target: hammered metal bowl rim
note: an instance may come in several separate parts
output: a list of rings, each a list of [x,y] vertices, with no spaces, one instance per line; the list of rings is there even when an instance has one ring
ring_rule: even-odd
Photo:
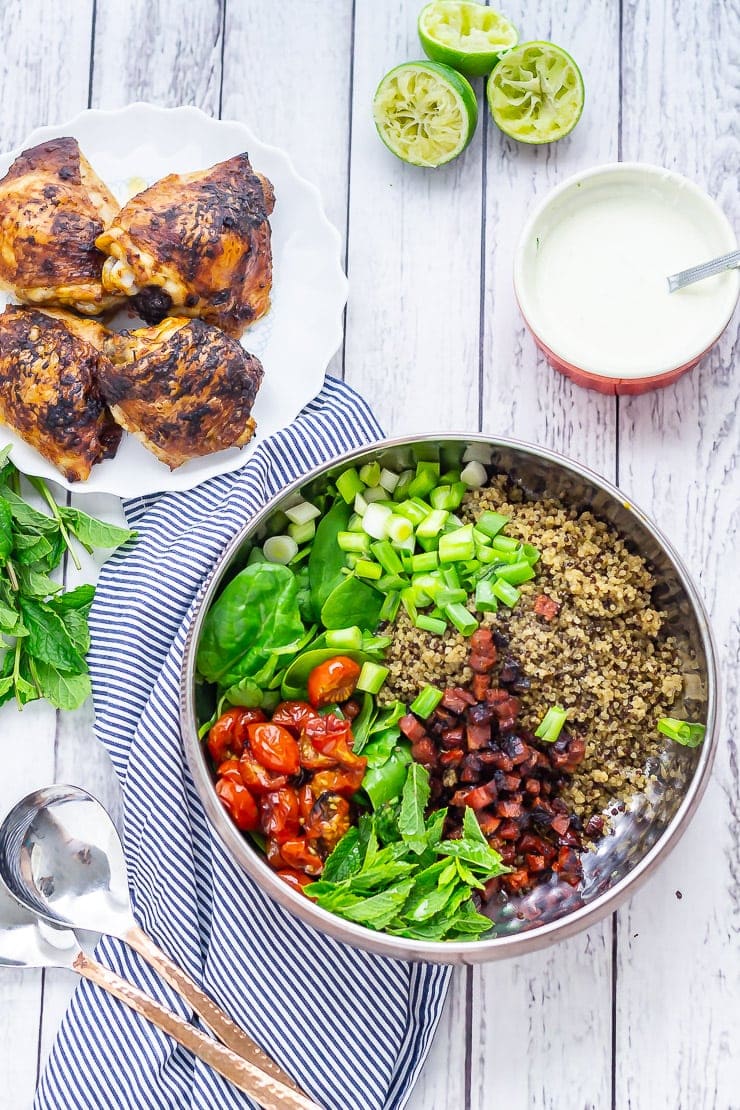
[[[254,515],[225,547],[203,583],[191,611],[181,667],[180,716],[183,742],[188,763],[200,798],[210,823],[231,855],[268,896],[312,928],[348,944],[393,958],[455,964],[475,964],[540,950],[596,924],[624,903],[668,855],[685,831],[707,787],[719,739],[719,673],[717,651],[705,606],[685,565],[672,544],[644,511],[613,484],[591,469],[559,453],[525,441],[470,432],[438,432],[381,439],[334,457],[285,486]],[[564,914],[562,918],[516,934],[469,942],[421,942],[370,930],[325,911],[292,890],[275,873],[233,825],[218,801],[198,737],[194,700],[195,655],[203,620],[220,582],[243,543],[256,532],[287,496],[327,473],[364,456],[421,444],[437,445],[449,441],[478,442],[492,448],[523,453],[570,472],[601,490],[633,514],[673,565],[699,628],[707,672],[707,709],[706,736],[696,766],[681,803],[661,835],[628,874],[584,906]]]

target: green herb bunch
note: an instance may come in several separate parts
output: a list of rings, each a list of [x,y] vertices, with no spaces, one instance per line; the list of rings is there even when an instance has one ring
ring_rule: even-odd
[[[447,810],[440,809],[424,817],[430,793],[428,772],[419,763],[409,765],[400,806],[386,805],[372,815],[362,815],[357,826],[350,828],[328,858],[320,879],[304,888],[306,895],[326,910],[372,929],[416,940],[474,940],[492,929],[492,921],[477,911],[472,898],[473,890],[483,890],[487,881],[509,871],[498,853],[488,845],[473,810],[466,807],[461,837],[454,839],[442,839]]]
[[[50,510],[51,516],[34,508],[21,495],[21,475],[9,459],[10,447],[0,450],[0,674],[0,705],[15,697],[19,708],[31,701],[44,698],[57,708],[72,709],[81,705],[92,692],[85,656],[90,646],[88,616],[95,592],[92,585],[82,585],[68,591],[50,576],[68,551],[78,570],[81,566],[72,541],[72,535],[91,554],[94,548],[115,548],[135,536],[134,532],[99,521],[76,508],[57,505],[44,480],[28,476],[27,481],[40,493]]]

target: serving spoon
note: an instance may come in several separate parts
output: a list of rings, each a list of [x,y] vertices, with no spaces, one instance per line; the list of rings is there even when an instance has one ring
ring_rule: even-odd
[[[696,282],[740,266],[740,248],[729,253],[692,267],[672,275],[667,278],[669,290],[672,293]]]
[[[287,1088],[294,1097],[294,1102],[282,1101],[281,1106],[315,1107],[292,1079],[136,924],[130,900],[123,847],[112,819],[98,800],[80,787],[55,784],[25,796],[8,814],[0,827],[0,875],[14,896],[41,919],[54,925],[112,935],[124,941],[152,966],[205,1022],[218,1038],[252,1068]]]
[[[239,1088],[256,1100],[267,1110],[320,1110],[315,1103],[279,1082],[229,1049],[215,1041],[181,1017],[173,1013],[109,969],[100,964],[83,951],[72,931],[38,920],[34,913],[18,902],[0,882],[0,967],[29,968],[62,968],[72,970],[110,993],[170,1036]]]

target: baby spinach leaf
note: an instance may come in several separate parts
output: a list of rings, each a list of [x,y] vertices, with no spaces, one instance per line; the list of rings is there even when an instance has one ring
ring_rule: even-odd
[[[61,518],[66,526],[86,548],[105,548],[110,549],[118,547],[136,536],[136,532],[94,518],[76,508],[59,506],[59,511]]]
[[[317,527],[312,546],[308,564],[308,577],[310,596],[314,617],[318,617],[324,603],[333,589],[342,580],[341,569],[345,566],[346,555],[339,547],[337,540],[338,533],[346,530],[352,511],[341,499],[321,519]],[[353,622],[348,621],[344,628]]]
[[[299,699],[305,695],[308,678],[312,670],[321,663],[338,655],[338,649],[324,648],[311,648],[299,654],[286,669],[282,681],[282,696],[287,699]],[[340,653],[361,664],[367,657],[363,652],[348,650]]]
[[[411,762],[403,789],[399,822],[399,829],[404,840],[411,850],[418,854],[424,851],[427,844],[425,821],[425,811],[430,795],[429,773],[420,763]]]
[[[20,597],[19,602],[23,620],[28,632],[25,648],[32,657],[48,663],[64,672],[83,673],[87,671],[85,660],[76,648],[60,616],[47,606],[31,598]]]
[[[398,743],[393,749],[389,758],[385,760],[380,766],[368,766],[362,784],[363,789],[370,799],[375,810],[387,803],[398,799],[401,795],[407,773],[407,768],[412,761],[410,745]],[[364,750],[367,753],[369,746]]]
[[[42,696],[58,709],[75,709],[82,705],[91,695],[91,682],[88,674],[75,674],[63,673],[44,661],[38,660],[33,662],[35,677],[41,689]]]
[[[383,602],[383,595],[354,576],[347,576],[334,587],[326,598],[321,609],[321,622],[326,629],[334,629],[355,626],[371,630],[377,627]]]
[[[270,563],[255,563],[246,567],[229,583],[208,612],[204,624],[197,659],[198,671],[209,681],[231,686],[258,670],[272,653],[298,641],[305,632],[298,605],[298,588],[295,576],[286,566]]]

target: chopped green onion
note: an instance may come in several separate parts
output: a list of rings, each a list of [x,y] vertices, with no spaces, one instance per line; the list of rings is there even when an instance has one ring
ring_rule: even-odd
[[[363,635],[362,650],[367,653],[373,653],[385,650],[392,642],[392,638],[388,636],[383,636]]]
[[[424,630],[436,635],[440,636],[444,635],[447,627],[447,622],[443,619],[435,618],[426,614],[419,614],[414,623],[416,628]]]
[[[390,592],[386,594],[382,605],[379,616],[380,621],[393,622],[397,616],[401,601],[401,597],[399,592]]]
[[[382,468],[380,473],[379,484],[391,494],[394,492],[399,482],[399,475],[393,471],[386,468]]]
[[[500,568],[496,573],[498,578],[505,581],[514,586],[519,585],[535,577],[535,573],[531,565],[528,561],[524,560]]]
[[[416,468],[416,475],[410,484],[409,489],[410,496],[416,496],[423,497],[429,494],[434,489],[438,482],[440,470],[439,464],[433,462],[419,461]]]
[[[474,536],[478,545],[483,545],[490,546],[492,537],[490,536],[476,525],[474,525],[473,532],[474,532]]]
[[[518,562],[522,561],[520,548],[513,551],[506,551],[490,548],[495,558],[494,562],[501,566],[514,564]]]
[[[532,565],[536,564],[540,558],[540,550],[533,545],[524,543],[526,544],[522,544],[522,556]]]
[[[379,692],[385,681],[389,673],[389,669],[385,667],[370,661],[364,661],[357,683],[357,690],[375,695]]]
[[[476,556],[479,561],[487,566],[500,560],[500,552],[495,551],[489,547],[486,547],[481,544],[476,546]]]
[[[493,590],[493,585],[489,579],[483,579],[477,583],[475,594],[475,606],[478,611],[483,612],[493,612],[497,610],[498,606],[497,598]]]
[[[403,606],[412,623],[416,621],[418,614],[416,606],[416,596],[413,587],[407,587],[401,591],[400,595]]]
[[[288,533],[295,542],[300,545],[308,542],[315,536],[316,528],[314,520],[309,520],[302,524],[291,523],[288,527]]]
[[[364,487],[363,483],[356,468],[350,467],[337,477],[336,482],[337,489],[343,499],[347,504],[351,504]]]
[[[341,531],[337,534],[337,543],[341,551],[359,553],[369,553],[371,544],[370,537],[363,532]]]
[[[441,535],[439,543],[439,554],[440,562],[462,562],[473,558],[475,551],[475,547],[472,524]]]
[[[505,581],[497,578],[493,583],[491,588],[495,597],[509,607],[513,607],[518,601],[520,597],[520,591]]]
[[[403,571],[403,566],[400,558],[388,540],[381,540],[371,544],[371,549],[373,554],[382,568],[390,575],[398,575]]]
[[[353,512],[347,524],[347,531],[352,532],[362,532],[362,518],[360,514]]]
[[[405,518],[410,521],[412,525],[420,525],[428,513],[428,509],[424,509],[420,507],[413,501],[409,499],[402,502],[396,506],[395,513]]]
[[[301,502],[285,509],[285,514],[291,523],[298,525],[306,524],[321,515],[318,507],[306,501]]]
[[[368,505],[367,501],[364,498],[361,493],[357,493],[354,499],[353,507],[355,512],[356,513],[363,517],[367,509]]]
[[[438,605],[443,608],[448,605],[463,603],[467,600],[467,592],[461,588],[457,588],[446,587],[438,591],[435,599]]]
[[[563,707],[555,705],[549,708],[542,721],[535,731],[535,736],[547,743],[554,743],[558,738],[565,722],[567,717],[567,712]]]
[[[379,482],[381,470],[380,464],[376,461],[366,464],[361,467],[359,471],[359,478],[366,485],[372,487],[377,486]]]
[[[476,528],[481,531],[492,539],[498,535],[506,526],[509,522],[510,518],[501,514],[491,511],[484,511],[476,522]]]
[[[401,501],[405,499],[408,495],[408,491],[411,483],[415,475],[414,471],[409,469],[404,471],[399,475],[398,482],[393,492],[394,500]]]
[[[425,572],[437,569],[439,562],[437,551],[431,551],[411,556],[411,568],[413,572]]]
[[[381,579],[382,574],[382,569],[379,564],[365,559],[358,559],[355,565],[355,572],[358,577],[373,580]]]
[[[518,540],[512,537],[501,535],[499,534],[492,539],[492,547],[497,550],[508,552],[516,552],[520,545]]]
[[[483,464],[490,465],[492,458],[492,451],[491,447],[484,443],[477,441],[473,441],[467,446],[462,456],[462,460],[465,464],[471,461],[477,461]]]
[[[266,540],[263,546],[263,551],[265,558],[268,562],[286,565],[291,561],[298,552],[298,544],[290,535],[275,535]]]
[[[656,729],[670,739],[684,746],[692,748],[698,747],[704,739],[706,731],[706,726],[697,722],[682,721],[674,718],[664,717],[658,720]]]
[[[409,707],[409,711],[423,719],[427,719],[440,703],[444,695],[442,691],[431,685],[426,685],[420,692]]]
[[[374,502],[382,502],[386,500],[388,492],[379,486],[365,488],[362,493],[362,496],[364,500],[368,505]]]
[[[261,548],[257,547],[253,547],[249,554],[247,561],[247,565],[254,565],[255,563],[266,562],[267,560]]]
[[[377,580],[376,585],[381,592],[386,593],[406,588],[409,584],[406,578],[399,574],[386,574]]]
[[[442,531],[449,517],[449,513],[445,510],[438,509],[427,513],[418,524],[417,531],[417,539],[430,539],[439,535]]]
[[[367,509],[363,516],[363,530],[374,539],[378,540],[382,540],[386,538],[386,528],[392,514],[390,509],[376,503],[367,506]]]
[[[462,483],[456,483],[456,486],[448,485],[441,485],[432,490],[430,496],[430,503],[434,509],[451,510],[458,508],[464,495],[465,487]]]
[[[362,630],[357,626],[353,626],[341,629],[327,630],[325,634],[326,647],[341,650],[353,650],[360,651],[362,648]]]
[[[443,578],[447,586],[453,589],[459,589],[461,584],[457,571],[457,569],[453,566],[442,568]]]
[[[413,524],[403,515],[392,513],[387,525],[387,536],[395,543],[404,543],[413,537]]]
[[[488,478],[487,472],[481,462],[472,459],[463,469],[460,474],[461,481],[470,489],[477,489],[486,485]]]
[[[466,609],[464,605],[458,603],[449,605],[444,607],[445,613],[450,621],[458,630],[464,636],[470,636],[478,627],[479,623],[473,615]]]

